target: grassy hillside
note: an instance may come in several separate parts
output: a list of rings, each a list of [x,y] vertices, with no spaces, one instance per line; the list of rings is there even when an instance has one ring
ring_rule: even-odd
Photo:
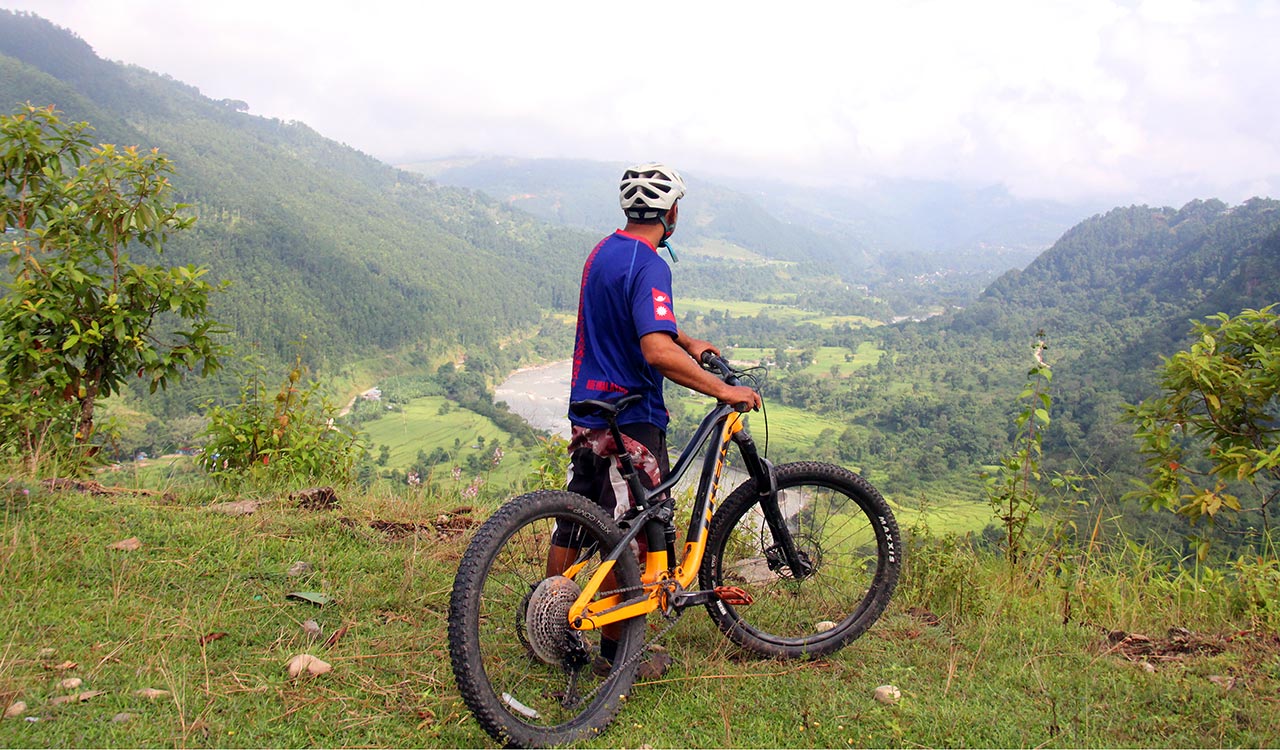
[[[283,495],[259,494],[252,514],[232,516],[202,496],[63,493],[9,483],[0,488],[4,527],[0,540],[0,634],[0,707],[15,714],[0,721],[0,746],[88,747],[489,746],[461,703],[448,666],[445,619],[452,575],[471,527],[492,500],[464,509],[456,497],[383,490],[367,494],[340,493],[340,507],[308,511]],[[1126,548],[1062,551],[1056,559],[1069,576],[1039,565],[1011,576],[1003,561],[916,535],[900,590],[885,616],[868,634],[828,660],[790,663],[762,661],[731,649],[701,610],[691,610],[663,641],[675,663],[664,679],[639,683],[614,726],[592,746],[794,747],[1199,747],[1270,746],[1280,734],[1280,647],[1274,622],[1242,602],[1235,579],[1172,580]],[[314,678],[289,679],[285,662],[304,652],[330,663],[332,671]],[[904,696],[897,705],[881,705],[870,696],[882,684],[896,685]],[[321,607],[288,597],[293,592],[322,592],[334,601]],[[302,627],[309,620],[322,630],[313,638]],[[112,548],[133,537],[137,548]]]

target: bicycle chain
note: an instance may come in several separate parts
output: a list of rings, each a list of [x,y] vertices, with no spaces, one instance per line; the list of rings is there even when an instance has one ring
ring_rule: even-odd
[[[646,641],[629,657],[619,665],[615,665],[612,671],[628,668],[642,657],[651,651],[653,646],[659,642],[680,620],[681,612],[673,607],[669,612],[663,612],[661,616],[669,622],[656,635]],[[600,684],[576,701],[578,705],[592,700],[609,680],[605,678]],[[642,585],[601,592],[602,597],[634,590],[641,590],[645,587]],[[576,683],[576,672],[571,677],[571,685]]]

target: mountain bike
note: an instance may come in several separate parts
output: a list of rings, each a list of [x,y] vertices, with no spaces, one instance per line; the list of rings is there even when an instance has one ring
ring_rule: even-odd
[[[508,746],[555,746],[595,737],[611,723],[629,694],[646,651],[646,624],[651,613],[667,623],[650,642],[662,637],[688,607],[703,606],[724,635],[740,647],[769,659],[815,658],[831,654],[861,635],[877,620],[891,599],[904,558],[897,522],[883,497],[862,477],[836,465],[812,462],[775,465],[761,455],[746,428],[745,415],[729,404],[717,403],[702,421],[665,480],[648,490],[625,452],[616,458],[636,507],[617,521],[590,499],[567,491],[537,491],[509,500],[477,530],[461,560],[451,595],[448,630],[452,670],[466,705],[489,736]],[[682,553],[675,555],[675,503],[670,492],[702,453],[702,466]],[[573,413],[603,415],[618,446],[624,445],[616,417],[640,396],[633,395],[614,402],[587,401],[570,404]],[[748,478],[716,509],[730,445],[736,445]],[[577,556],[561,574],[548,576],[548,549],[557,526],[562,540],[568,533]],[[731,385],[751,376],[709,352],[701,364]],[[601,632],[608,625],[618,644],[612,663],[599,654]]]

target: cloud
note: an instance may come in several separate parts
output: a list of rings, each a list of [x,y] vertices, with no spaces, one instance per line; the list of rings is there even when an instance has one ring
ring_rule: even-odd
[[[1273,94],[1280,65],[1278,3],[1198,3],[1187,0],[956,3],[933,0],[887,4],[701,2],[638,12],[634,6],[576,0],[547,5],[481,0],[448,4],[277,2],[168,3],[152,0],[16,2],[77,32],[106,57],[137,64],[198,86],[209,96],[245,99],[254,113],[306,122],[323,134],[387,159],[475,152],[617,160],[666,159],[689,171],[761,176],[812,184],[857,182],[879,176],[1000,183],[1025,196],[1173,203],[1213,195],[1232,201],[1280,189],[1280,156],[1274,130],[1280,108]]]

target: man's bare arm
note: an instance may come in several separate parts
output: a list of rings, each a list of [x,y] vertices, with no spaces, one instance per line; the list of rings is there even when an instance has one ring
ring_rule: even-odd
[[[655,332],[643,336],[640,343],[645,359],[668,379],[729,404],[746,404],[749,409],[758,409],[761,404],[760,395],[747,386],[730,386],[711,373],[706,371],[691,357],[691,353],[666,332]],[[719,354],[718,350],[708,344],[698,352],[711,350]]]

